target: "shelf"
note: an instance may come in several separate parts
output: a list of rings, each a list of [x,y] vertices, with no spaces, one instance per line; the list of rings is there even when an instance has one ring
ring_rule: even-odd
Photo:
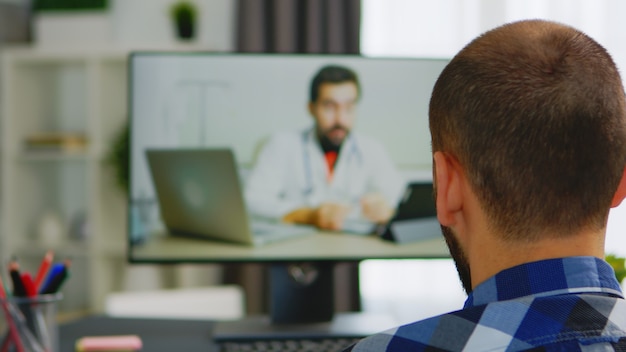
[[[1,169],[2,195],[1,201],[0,260],[8,260],[13,254],[23,259],[25,264],[35,268],[45,251],[53,250],[57,259],[70,257],[77,262],[72,269],[72,280],[66,286],[64,294],[73,298],[65,300],[63,309],[69,311],[78,309],[101,310],[104,303],[102,298],[120,285],[120,265],[125,264],[126,245],[124,241],[126,200],[111,181],[109,165],[104,162],[116,131],[124,125],[127,117],[127,64],[128,50],[115,48],[89,49],[63,49],[24,47],[5,47],[0,53],[2,57],[1,87],[0,92],[2,127]],[[71,237],[69,230],[81,225],[81,233],[87,231],[85,238]],[[44,226],[53,230],[43,231]]]
[[[62,259],[62,257],[93,257],[95,254],[101,257],[116,258],[126,258],[126,248],[127,244],[125,242],[119,243],[110,241],[102,243],[98,243],[97,248],[94,248],[94,239],[89,237],[84,239],[62,239],[56,243],[46,244],[39,240],[35,239],[29,239],[21,242],[15,246],[13,255],[18,253],[22,256],[30,257],[31,256],[40,256],[48,250],[52,250],[56,254],[58,252],[57,259]]]
[[[79,257],[90,256],[88,239],[87,241],[69,240],[64,240],[54,245],[46,245],[37,240],[27,240],[14,249],[24,256],[39,256],[49,250],[54,251],[57,259],[61,259],[66,256],[73,257]]]
[[[124,63],[128,50],[121,49],[101,48],[89,48],[89,49],[74,47],[69,47],[61,49],[50,48],[46,48],[24,45],[26,46],[17,46],[11,47],[9,52],[4,56],[8,59],[18,61],[23,64],[68,64],[83,63],[91,60],[96,61],[104,60],[111,62],[117,62]]]
[[[24,151],[19,153],[15,156],[15,160],[19,162],[28,162],[51,161],[86,161],[90,156],[87,151],[64,151],[43,150],[39,151]]]
[[[134,51],[160,51],[183,52],[204,52],[209,51],[206,46],[200,43],[194,43],[176,42],[165,45],[161,44],[124,46],[124,45],[101,47],[64,47],[60,48],[25,45],[20,46],[16,45],[10,47],[10,52],[6,56],[12,60],[17,60],[23,63],[34,64],[53,64],[78,63],[90,61],[94,61],[106,64],[125,64],[129,54]]]

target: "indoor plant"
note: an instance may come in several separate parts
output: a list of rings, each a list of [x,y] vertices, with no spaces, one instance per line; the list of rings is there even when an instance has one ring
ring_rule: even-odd
[[[195,29],[198,11],[196,5],[189,1],[178,1],[171,6],[170,13],[175,26],[177,35],[180,39],[187,40],[193,39],[195,36]]]

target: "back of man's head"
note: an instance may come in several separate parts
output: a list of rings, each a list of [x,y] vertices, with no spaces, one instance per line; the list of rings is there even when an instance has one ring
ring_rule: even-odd
[[[433,151],[442,151],[455,156],[466,171],[469,181],[494,229],[508,239],[530,241],[547,232],[556,236],[565,236],[585,230],[599,230],[605,227],[610,204],[626,165],[626,106],[623,87],[616,66],[604,48],[584,34],[570,27],[548,21],[522,21],[499,27],[477,38],[456,55],[440,76],[434,88],[430,104],[430,123]]]

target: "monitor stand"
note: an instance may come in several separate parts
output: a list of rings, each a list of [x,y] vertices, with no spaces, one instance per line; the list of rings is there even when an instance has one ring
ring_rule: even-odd
[[[315,262],[313,263],[289,263],[273,264],[269,267],[270,273],[270,316],[249,317],[237,321],[217,322],[213,335],[216,341],[251,339],[283,338],[347,337],[364,337],[396,326],[394,319],[389,316],[363,313],[334,313],[334,262]]]

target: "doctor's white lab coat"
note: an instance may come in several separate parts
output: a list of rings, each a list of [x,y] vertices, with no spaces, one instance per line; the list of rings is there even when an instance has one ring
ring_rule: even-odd
[[[344,142],[336,162],[332,179],[328,180],[328,167],[322,150],[315,135],[314,128],[302,131],[279,132],[271,136],[259,155],[255,165],[246,182],[246,201],[250,212],[253,216],[278,220],[294,209],[302,207],[316,207],[325,202],[336,202],[353,205],[353,211],[347,219],[363,219],[358,201],[363,195],[371,193],[381,193],[391,205],[395,206],[399,201],[407,183],[401,175],[381,144],[376,140],[351,132]]]

